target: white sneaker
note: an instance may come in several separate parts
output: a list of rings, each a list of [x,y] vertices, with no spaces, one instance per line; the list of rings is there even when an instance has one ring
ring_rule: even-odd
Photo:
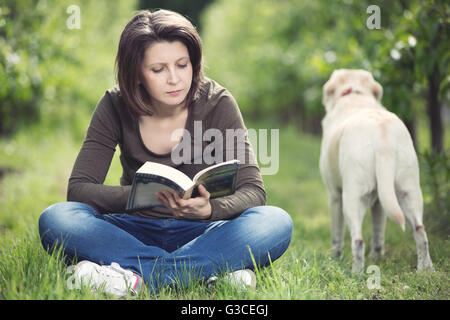
[[[141,277],[128,270],[121,268],[119,264],[113,262],[109,267],[105,265],[101,266],[90,261],[85,260],[80,262],[75,266],[69,266],[67,270],[68,273],[73,273],[66,282],[69,289],[80,289],[82,285],[88,286],[93,290],[103,289],[107,293],[119,297],[123,297],[129,294],[134,295],[139,292],[142,286],[143,280]]]
[[[256,278],[255,274],[252,270],[248,269],[242,269],[226,274],[223,279],[239,289],[246,289],[244,288],[249,287],[256,288]],[[207,287],[211,289],[214,285],[214,283],[218,280],[218,276],[213,276],[208,279],[206,283]]]

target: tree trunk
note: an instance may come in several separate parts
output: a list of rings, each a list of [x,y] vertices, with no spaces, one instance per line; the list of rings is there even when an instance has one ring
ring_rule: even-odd
[[[438,96],[439,89],[438,72],[434,72],[434,73],[428,76],[428,85],[429,93],[428,102],[428,106],[427,110],[430,122],[431,139],[432,149],[436,154],[442,152],[443,146],[443,128],[441,116],[441,105]]]
[[[417,151],[419,147],[418,144],[417,137],[416,122],[416,118],[414,114],[410,120],[404,120],[404,122],[411,136],[415,148]]]

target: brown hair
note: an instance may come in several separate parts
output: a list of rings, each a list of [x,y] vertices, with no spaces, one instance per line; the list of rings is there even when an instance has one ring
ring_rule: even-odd
[[[201,82],[203,81],[202,62],[202,45],[200,37],[196,29],[188,19],[175,12],[161,9],[154,12],[153,13],[147,10],[139,12],[128,22],[121,35],[115,63],[116,77],[121,93],[130,112],[136,116],[153,114],[150,102],[150,97],[146,90],[139,82],[141,78],[141,65],[146,50],[152,43],[164,41],[180,41],[187,47],[193,70],[193,77],[191,87],[186,99],[186,105],[189,106],[192,101],[197,98]]]

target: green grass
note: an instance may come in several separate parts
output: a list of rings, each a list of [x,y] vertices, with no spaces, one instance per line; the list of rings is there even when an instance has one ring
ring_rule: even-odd
[[[381,274],[381,289],[371,289],[367,287],[368,273],[358,276],[351,273],[350,239],[347,231],[344,258],[340,260],[334,259],[330,252],[330,225],[325,188],[321,181],[318,169],[320,138],[301,134],[292,127],[280,128],[280,168],[278,174],[264,177],[268,204],[280,206],[290,213],[294,222],[294,231],[291,245],[284,255],[270,266],[256,271],[258,281],[255,289],[239,290],[219,280],[215,288],[210,291],[201,281],[193,281],[188,289],[164,288],[156,297],[145,292],[138,298],[145,299],[445,299],[450,299],[449,278],[449,264],[450,249],[448,236],[428,230],[430,253],[437,272],[415,272],[416,262],[415,245],[409,228],[405,233],[388,220],[386,236],[386,256],[376,264],[366,256],[366,268],[373,263],[379,266]],[[65,132],[55,132],[42,128],[31,128],[16,135],[10,139],[0,140],[0,168],[10,168],[0,181],[0,299],[108,299],[112,297],[86,290],[69,290],[66,285],[65,266],[59,250],[50,256],[42,249],[39,238],[37,223],[40,213],[50,204],[65,200],[67,181],[81,142]],[[118,184],[120,165],[116,155],[106,181],[107,184]],[[369,251],[371,228],[370,219],[367,215],[364,224],[364,238]]]

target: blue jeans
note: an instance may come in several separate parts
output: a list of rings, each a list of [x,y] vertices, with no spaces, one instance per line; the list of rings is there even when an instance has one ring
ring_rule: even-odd
[[[263,266],[280,257],[286,250],[291,240],[293,223],[289,215],[281,209],[273,206],[263,206],[250,208],[234,219],[209,222],[174,219],[154,219],[134,216],[127,214],[101,214],[89,205],[77,202],[61,202],[51,206],[42,213],[39,219],[39,230],[43,247],[48,250],[62,245],[66,257],[87,260],[100,264],[119,263],[121,267],[141,275],[148,286],[156,293],[158,287],[172,285],[187,286],[191,279],[206,279],[215,274],[246,268],[253,269],[255,265]]]

